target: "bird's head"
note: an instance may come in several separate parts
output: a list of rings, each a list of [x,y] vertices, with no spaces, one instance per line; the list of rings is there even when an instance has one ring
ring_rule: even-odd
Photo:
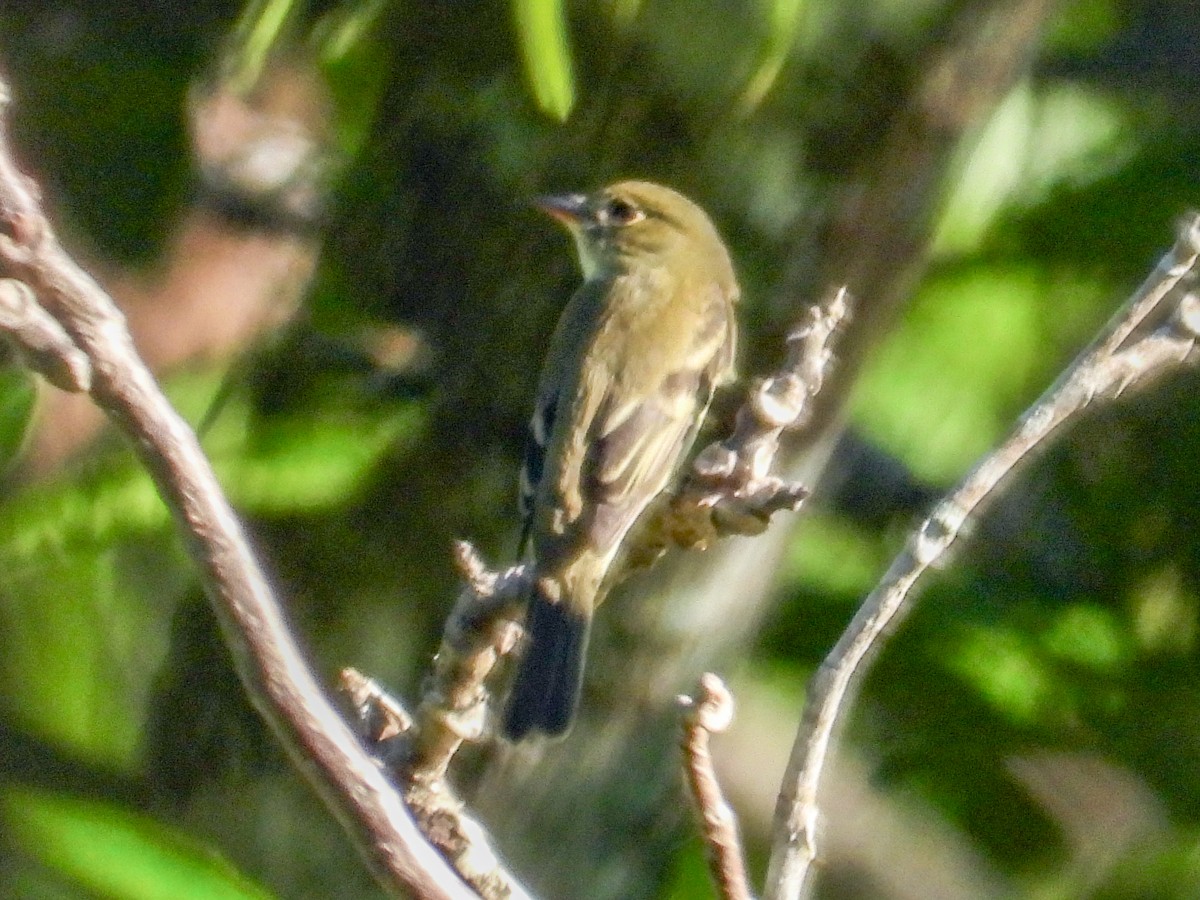
[[[587,280],[609,272],[645,265],[685,265],[693,268],[716,264],[729,268],[728,254],[709,218],[699,206],[672,189],[646,181],[621,181],[589,194],[567,194],[542,197],[536,201],[538,206],[565,226],[575,238],[584,275]]]

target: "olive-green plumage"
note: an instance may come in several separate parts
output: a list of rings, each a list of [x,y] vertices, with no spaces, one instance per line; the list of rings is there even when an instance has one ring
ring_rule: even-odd
[[[605,579],[629,530],[654,499],[668,487],[699,426],[716,385],[732,378],[735,349],[734,305],[739,294],[729,254],[705,212],[674,190],[646,182],[626,181],[591,194],[545,198],[539,205],[566,225],[575,238],[585,280],[565,308],[551,341],[538,389],[522,486],[522,506],[534,583],[525,625],[528,638],[509,702],[504,731],[513,740],[535,730],[554,735],[566,732],[576,708],[591,615],[603,596]]]

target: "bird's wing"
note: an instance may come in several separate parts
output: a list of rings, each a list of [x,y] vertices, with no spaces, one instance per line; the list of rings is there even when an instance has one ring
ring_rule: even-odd
[[[628,399],[612,398],[602,408],[594,425],[588,487],[595,509],[589,529],[591,540],[601,547],[618,544],[648,504],[667,487],[677,466],[692,445],[709,405],[716,384],[727,379],[732,370],[733,332],[731,325],[731,305],[715,285],[709,289],[699,327],[692,335],[689,347],[676,366],[656,384],[646,385],[645,390]]]
[[[534,410],[528,427],[524,459],[520,475],[518,506],[522,522],[521,548],[524,553],[533,526],[543,477],[549,474],[560,496],[552,502],[564,507],[570,519],[577,515],[580,506],[579,473],[587,425],[594,417],[596,404],[606,391],[606,383],[595,370],[591,384],[577,384],[571,376],[578,376],[572,364],[593,340],[604,298],[604,288],[595,282],[585,281],[570,299],[552,336],[537,393]],[[569,439],[559,454],[555,473],[545,473],[551,441]],[[555,430],[561,418],[564,435],[556,435]]]
[[[666,487],[680,459],[692,444],[716,385],[729,379],[733,360],[732,305],[715,284],[707,289],[704,311],[686,349],[675,365],[653,382],[618,388],[619,380],[605,365],[584,366],[576,381],[565,381],[556,374],[543,380],[530,425],[521,480],[522,547],[539,515],[544,516],[543,527],[566,543],[554,542],[563,550],[584,540],[602,553],[614,550],[645,508]],[[553,340],[555,346],[567,335],[589,342],[596,333],[578,324]],[[581,309],[592,299],[585,284],[571,305]],[[552,472],[545,469],[552,442],[557,444]],[[584,349],[576,346],[559,357],[552,345],[552,362]]]
[[[524,454],[519,476],[518,510],[521,523],[521,534],[518,549],[519,554],[524,554],[532,525],[536,495],[542,478],[547,441],[556,417],[558,392],[543,394],[539,392],[534,411],[527,429]]]

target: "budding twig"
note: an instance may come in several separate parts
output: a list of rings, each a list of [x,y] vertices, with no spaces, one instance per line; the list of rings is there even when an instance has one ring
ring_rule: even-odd
[[[400,702],[390,695],[376,682],[351,667],[341,672],[340,686],[351,702],[361,736],[379,759],[397,778],[406,803],[426,837],[447,859],[465,882],[485,900],[522,900],[529,895],[508,871],[493,849],[487,831],[470,816],[446,779],[411,767],[412,740],[415,736],[414,721]]]
[[[485,684],[500,658],[516,647],[530,575],[525,565],[491,571],[468,542],[457,543],[454,556],[465,584],[443,629],[443,637],[416,716],[411,717],[370,680],[349,669],[343,673],[343,689],[350,693],[365,738],[396,777],[424,833],[450,859],[461,876],[485,897],[518,896],[521,890],[491,850],[484,831],[466,815],[446,779],[450,763],[464,741],[480,741],[486,733],[488,692]],[[693,466],[685,486],[674,499],[668,519],[676,530],[672,540],[687,546],[701,546],[720,534],[761,532],[773,511],[796,508],[808,491],[770,474],[783,430],[802,424],[832,362],[831,341],[849,312],[844,289],[810,312],[809,317],[790,337],[788,359],[778,373],[755,384],[731,436],[704,451]],[[735,881],[745,882],[735,828],[722,822],[728,806],[705,806],[717,786],[713,776],[695,788],[706,818],[719,818],[722,837],[732,827],[733,838],[720,869]],[[707,765],[707,732],[714,730],[710,714],[690,728],[694,782]],[[703,540],[679,538],[685,528],[704,530]],[[716,703],[713,687],[702,706],[707,711]]]
[[[735,814],[722,794],[709,749],[709,735],[724,732],[732,722],[734,705],[732,695],[719,677],[707,672],[700,679],[698,698],[680,696],[680,703],[686,710],[682,745],[686,772],[691,792],[700,817],[710,870],[720,898],[724,900],[751,900],[742,846]]]
[[[429,782],[443,779],[450,762],[463,741],[479,741],[485,730],[488,693],[484,684],[497,662],[514,648],[521,634],[518,622],[526,594],[527,576],[524,565],[496,572],[488,570],[470,543],[461,540],[455,546],[456,560],[466,582],[444,627],[443,636],[417,715],[407,763],[408,777]]]
[[[500,658],[516,647],[530,575],[523,564],[498,571],[489,569],[468,542],[457,543],[454,556],[465,584],[444,627],[442,640],[416,716],[410,719],[399,704],[353,670],[343,673],[343,688],[351,693],[359,720],[378,757],[393,771],[426,835],[450,858],[464,879],[482,893],[519,889],[488,848],[485,834],[466,816],[446,780],[448,767],[464,741],[480,741],[486,733],[488,692],[486,682]],[[774,511],[795,508],[808,493],[803,487],[783,481],[770,473],[783,431],[802,425],[833,361],[832,340],[848,314],[848,294],[840,289],[824,304],[811,309],[807,320],[788,338],[788,358],[778,373],[757,383],[738,417],[734,434],[702,451],[667,514],[665,531],[674,543],[698,548],[724,534],[761,532]]]
[[[805,320],[788,336],[788,356],[778,372],[755,383],[738,414],[732,435],[711,444],[697,455],[665,518],[661,531],[674,543],[682,547],[703,549],[721,535],[762,533],[774,512],[797,509],[809,493],[807,488],[771,474],[783,432],[803,427],[811,414],[813,403],[835,361],[833,342],[850,314],[850,295],[843,286],[821,304],[810,308]]]

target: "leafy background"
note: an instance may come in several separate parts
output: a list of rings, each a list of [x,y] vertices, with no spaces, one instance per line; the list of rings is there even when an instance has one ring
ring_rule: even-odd
[[[194,195],[185,116],[187,93],[238,33],[247,57],[284,43],[301,48],[327,82],[340,165],[318,273],[305,313],[250,358],[204,441],[225,486],[250,525],[320,673],[353,663],[412,697],[453,593],[449,538],[470,535],[497,561],[512,553],[516,459],[541,345],[576,277],[567,243],[527,208],[528,196],[638,174],[670,182],[703,201],[728,237],[744,284],[746,333],[765,336],[792,316],[776,289],[851,167],[877,140],[888,101],[916,78],[923,48],[962,3],[833,0],[391,3],[135,5],[9,3],[0,13],[0,57],[14,84],[16,138],[74,247],[105,270],[151,271]],[[1193,897],[1200,893],[1197,569],[1197,391],[1189,375],[1087,420],[1018,480],[888,646],[863,692],[831,806],[825,897]],[[927,502],[989,448],[1156,262],[1180,213],[1200,200],[1200,9],[1188,0],[1074,0],[1055,13],[1028,74],[957,154],[922,279],[902,320],[882,341],[846,401],[856,435],[791,545],[757,646],[728,670],[744,710],[721,760],[757,865],[762,864],[773,795],[806,680]],[[370,897],[378,893],[332,821],[291,771],[245,702],[164,508],[121,444],[108,438],[52,476],[6,487],[0,508],[0,890],[14,897]],[[636,886],[579,881],[574,896],[707,896],[700,851],[680,815]],[[389,369],[332,350],[379,326],[411,334],[423,348],[413,365]],[[30,380],[11,366],[0,381],[0,450],[13,459],[34,398]],[[204,417],[229,362],[172,373],[167,390],[193,422]],[[765,350],[742,361],[749,372],[766,369]]]

